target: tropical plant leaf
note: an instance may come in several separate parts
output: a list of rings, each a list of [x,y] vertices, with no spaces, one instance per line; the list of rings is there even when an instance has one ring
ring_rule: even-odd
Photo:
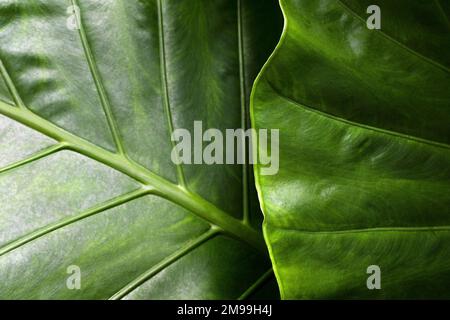
[[[282,295],[286,298],[435,298],[450,297],[450,171],[450,81],[449,70],[450,30],[448,1],[281,0],[286,23],[282,39],[256,81],[252,95],[252,123],[257,128],[280,128],[280,170],[278,175],[264,176],[259,174],[259,166],[255,170],[260,199],[265,216],[264,231]],[[381,8],[381,29],[369,30],[366,26],[366,9],[373,3]],[[372,265],[380,266],[381,289],[369,290],[367,268]]]
[[[192,129],[194,119],[203,121],[204,126],[220,129],[246,127],[248,98],[251,82],[279,38],[279,12],[274,1],[226,0],[69,1],[48,0],[44,1],[0,1],[0,69],[3,80],[0,87],[0,299],[68,298],[187,299],[241,298],[263,295],[275,296],[266,248],[258,229],[259,222],[258,211],[252,215],[248,168],[240,166],[174,165],[171,161],[171,131],[176,128]],[[81,289],[69,289],[66,282],[74,266],[81,270]]]

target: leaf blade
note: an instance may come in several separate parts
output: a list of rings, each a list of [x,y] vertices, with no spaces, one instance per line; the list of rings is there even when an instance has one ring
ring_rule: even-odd
[[[449,201],[449,171],[450,155],[448,142],[449,100],[448,87],[450,79],[446,71],[409,52],[401,52],[404,48],[369,30],[364,30],[364,24],[333,1],[299,1],[280,1],[286,18],[282,39],[256,81],[252,95],[252,122],[255,128],[280,128],[280,172],[274,176],[264,176],[255,168],[258,192],[265,216],[264,233],[282,296],[287,299],[304,298],[324,299],[351,298],[441,298],[449,295],[444,284],[449,277],[448,256],[444,247],[448,243]],[[368,290],[366,268],[373,264],[381,266],[382,290]],[[382,17],[396,16],[389,6],[410,8],[406,2],[381,1]],[[441,45],[448,48],[449,32],[440,35]],[[387,25],[401,24],[400,20],[385,20]],[[434,52],[443,62],[446,56],[441,52]],[[437,86],[421,85],[440,82]],[[428,20],[433,27],[435,21]]]
[[[173,298],[237,298],[268,268],[264,244],[258,231],[241,221],[241,168],[204,170],[186,188],[176,183],[175,167],[170,161],[170,131],[166,122],[168,110],[163,108],[164,94],[161,85],[161,52],[157,34],[178,38],[184,29],[172,27],[194,20],[194,12],[187,12],[184,3],[165,0],[160,8],[165,16],[163,31],[157,24],[158,11],[154,1],[115,2],[105,1],[49,1],[45,3],[18,2],[1,4],[0,55],[9,92],[17,94],[24,107],[18,108],[9,104],[11,97],[4,97],[3,82],[1,88],[0,113],[7,117],[55,140],[57,145],[48,152],[33,154],[3,171],[0,181],[5,184],[2,195],[9,189],[16,199],[40,198],[41,203],[32,202],[15,221],[28,229],[13,235],[14,229],[3,224],[2,235],[9,234],[0,256],[1,282],[0,296],[8,299],[109,298],[118,292],[122,294],[139,290],[140,297],[155,298],[167,295]],[[209,66],[203,61],[182,61],[177,68],[167,61],[167,97],[177,105],[176,118],[182,125],[197,117],[219,128],[241,126],[233,117],[209,117],[202,108],[190,108],[189,94],[179,101],[176,94],[192,83],[191,77],[215,81],[221,86],[192,87],[191,93],[201,104],[211,106],[218,101],[217,111],[227,108],[230,113],[240,112],[238,89],[236,2],[224,1],[206,1],[196,8],[201,13],[210,8],[212,29],[189,27],[188,38],[194,39],[206,31],[211,35],[199,47],[186,41],[172,42],[163,57],[170,58],[176,52],[186,53],[214,49],[214,55],[209,56],[223,61]],[[155,276],[163,280],[170,273],[169,281],[173,287],[184,287],[195,279],[198,287],[181,291],[151,293],[140,288]],[[65,283],[68,276],[66,269],[71,264],[79,265],[82,272],[82,290],[69,290]],[[29,169],[29,192],[25,193],[13,183],[12,173]],[[74,5],[80,8],[83,29],[79,31],[65,28]],[[203,237],[209,240],[183,254],[176,254],[185,246]],[[0,216],[7,220],[14,216],[2,205]],[[51,184],[51,179],[39,177],[39,171],[62,180]],[[58,157],[65,154],[67,159],[57,159],[55,167],[49,165],[54,154]],[[223,192],[222,184],[236,185],[232,192]],[[174,79],[190,68],[191,73],[187,78]],[[36,212],[47,219],[37,226]],[[97,190],[84,184],[100,185],[105,197]],[[62,218],[61,207],[74,209]],[[151,268],[161,263],[165,268],[156,273]],[[55,210],[54,217],[43,212],[52,206]],[[208,239],[211,228],[219,231],[217,236]],[[224,34],[218,32],[217,26],[229,26]],[[267,0],[262,8],[270,9],[273,5]],[[221,83],[217,81],[224,74],[228,80]],[[192,190],[200,182],[202,192]],[[208,258],[212,259],[210,265],[200,263]],[[5,198],[6,203],[18,210],[9,199]],[[227,95],[223,93],[228,86],[233,89]],[[210,254],[213,249],[220,250],[221,254]],[[177,10],[188,15],[175,16]],[[258,69],[251,67],[248,77]],[[239,173],[237,180],[230,172]],[[183,269],[193,268],[187,275]],[[40,170],[31,170],[40,164]],[[200,269],[203,277],[196,276]],[[78,166],[74,158],[81,159]],[[245,2],[251,8],[252,2]]]

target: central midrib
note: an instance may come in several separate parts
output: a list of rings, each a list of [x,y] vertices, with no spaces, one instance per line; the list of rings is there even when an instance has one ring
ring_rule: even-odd
[[[199,217],[220,228],[224,233],[246,242],[266,254],[266,249],[263,238],[257,231],[235,218],[226,213],[198,195],[187,190],[183,187],[168,181],[120,154],[111,152],[98,146],[59,127],[37,115],[28,109],[19,108],[0,102],[0,113],[60,142],[64,144],[67,149],[77,152],[121,172],[146,186],[153,188],[155,194],[181,206],[193,213]]]
[[[81,12],[78,12],[75,10],[74,14],[80,14],[80,16],[76,17],[76,21],[81,43],[83,48],[88,66],[92,76],[103,110],[105,114],[108,125],[110,129],[117,149],[120,154],[125,154],[123,144],[121,140],[118,127],[113,115],[111,106],[99,72],[86,35],[83,24],[81,20]],[[73,7],[80,9],[77,0],[71,0]]]

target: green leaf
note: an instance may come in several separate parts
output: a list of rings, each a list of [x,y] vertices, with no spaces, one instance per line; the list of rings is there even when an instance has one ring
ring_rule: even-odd
[[[264,231],[283,298],[448,298],[450,294],[450,195],[450,62],[448,53],[450,49],[449,1],[391,1],[281,0],[286,23],[281,41],[256,81],[252,95],[252,123],[257,128],[280,128],[280,169],[277,175],[265,176],[255,169],[260,198],[265,216]],[[381,8],[381,29],[368,30],[366,8],[375,3]],[[369,290],[367,268],[372,265],[379,265],[381,273],[381,289]]]
[[[249,168],[240,166],[173,165],[170,155],[173,145],[169,136],[174,128],[192,129],[194,120],[201,120],[205,126],[218,129],[246,127],[249,89],[256,74],[279,38],[279,10],[272,1],[228,0],[67,1],[50,0],[44,1],[2,1],[0,7],[0,122],[0,299],[100,299],[113,298],[136,299],[216,299],[248,298],[267,294],[276,298],[265,244],[259,231],[260,218],[258,211],[249,209],[252,201]],[[68,289],[67,282],[72,275],[73,266],[81,268],[81,289]]]

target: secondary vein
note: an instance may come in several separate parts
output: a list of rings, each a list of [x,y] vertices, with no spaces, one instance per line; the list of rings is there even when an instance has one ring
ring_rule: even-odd
[[[240,96],[241,112],[241,126],[243,130],[247,129],[248,125],[246,105],[245,71],[244,66],[244,51],[243,36],[242,13],[242,5],[241,0],[237,0],[237,7],[238,41],[239,69]],[[249,212],[248,181],[249,179],[248,174],[248,167],[249,157],[246,153],[246,142],[244,136],[243,138],[244,140],[242,144],[243,150],[243,155],[245,155],[245,160],[242,166],[242,179],[243,201],[243,219],[244,223],[249,223]]]
[[[161,83],[163,94],[163,103],[167,120],[169,131],[170,137],[174,130],[172,113],[171,111],[169,95],[167,79],[167,74],[166,55],[164,33],[163,12],[161,0],[158,0],[158,21],[159,37],[160,59],[160,71]],[[177,164],[176,166],[178,182],[181,186],[186,187],[186,183],[184,174],[183,169],[181,164]],[[171,138],[172,147],[175,148],[175,143]]]
[[[25,235],[11,242],[0,248],[0,256],[1,256],[28,243],[33,240],[37,239],[54,231],[86,218],[133,200],[144,195],[151,193],[151,190],[147,188],[142,188],[123,195],[89,209],[76,215],[46,226],[45,227]]]
[[[274,276],[273,273],[273,269],[271,268],[267,271],[252,284],[245,292],[238,297],[238,300],[244,300],[248,298],[266,283],[270,278]]]
[[[363,129],[369,130],[375,132],[409,140],[414,142],[426,144],[432,146],[446,149],[450,149],[450,145],[446,144],[447,143],[438,142],[415,136],[409,135],[394,131],[392,131],[367,125],[349,120],[321,111],[314,107],[309,106],[294,99],[285,95],[279,90],[268,80],[266,80],[267,83],[277,96],[291,104],[304,110],[315,113],[321,116],[345,123],[345,124]]]
[[[54,145],[53,145],[38,152],[32,155],[27,158],[13,163],[0,169],[0,174],[18,168],[22,166],[53,154],[66,148],[66,145],[63,143],[58,143]]]
[[[386,39],[392,42],[401,47],[409,52],[413,55],[446,72],[450,74],[450,69],[447,67],[432,59],[427,57],[413,49],[407,46],[380,29],[375,29],[374,31],[381,35]],[[363,18],[353,10],[341,0],[337,0],[337,3],[344,9],[358,19],[365,23],[365,19]]]
[[[0,73],[6,84],[8,89],[14,101],[14,102],[19,108],[24,109],[26,108],[20,96],[17,91],[17,90],[4,65],[1,59],[0,60]]]
[[[307,234],[319,235],[322,234],[348,234],[355,233],[378,232],[424,232],[450,231],[450,226],[443,225],[441,226],[407,227],[377,227],[367,228],[353,229],[331,230],[306,230],[294,228],[285,227],[281,226],[272,226],[275,228],[282,230]]]
[[[117,124],[113,115],[112,108],[108,96],[104,87],[103,82],[89,44],[83,24],[81,21],[81,17],[76,17],[77,24],[82,45],[90,71],[96,87],[103,110],[107,119],[108,125],[111,131],[117,150],[121,154],[125,154],[124,147],[120,137],[119,130]],[[73,6],[79,8],[77,0],[71,0]],[[80,14],[81,16],[81,9]]]
[[[211,228],[211,229],[181,248],[165,258],[161,261],[139,276],[131,281],[125,286],[108,299],[113,300],[117,300],[122,298],[134,290],[142,284],[167,267],[172,264],[179,259],[184,256],[191,252],[205,242],[209,240],[213,237],[218,234],[219,230],[215,228]]]

